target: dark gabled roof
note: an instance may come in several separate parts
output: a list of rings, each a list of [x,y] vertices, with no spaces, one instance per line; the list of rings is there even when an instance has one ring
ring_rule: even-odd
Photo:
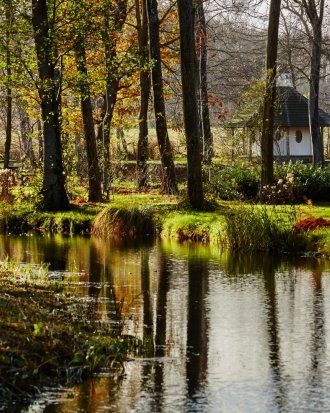
[[[308,103],[308,99],[298,92],[293,87],[285,86],[277,86],[277,97],[275,123],[281,127],[288,127],[292,126],[301,127],[309,127]],[[321,109],[319,109],[320,126],[330,126],[330,115]]]
[[[298,92],[293,87],[287,86],[277,86],[277,100],[275,108],[275,124],[279,127],[309,127],[308,103],[308,99]],[[232,117],[226,125],[226,127],[231,128],[249,127],[254,125],[258,114],[258,107],[254,112],[250,111],[243,111],[239,112]],[[320,126],[330,126],[330,115],[321,109],[319,109],[320,122]]]

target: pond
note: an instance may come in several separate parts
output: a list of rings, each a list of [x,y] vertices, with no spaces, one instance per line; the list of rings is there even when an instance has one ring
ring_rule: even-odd
[[[47,262],[54,277],[62,275],[67,288],[89,300],[89,317],[96,322],[109,324],[122,333],[132,335],[150,343],[150,354],[143,358],[136,357],[125,362],[125,375],[118,377],[106,372],[73,388],[45,391],[32,405],[21,410],[22,412],[73,413],[80,412],[161,413],[201,412],[205,413],[234,412],[329,412],[330,400],[330,263],[318,259],[240,255],[222,253],[215,247],[159,241],[151,245],[140,246],[117,244],[94,238],[50,236],[35,236],[0,238],[0,250],[3,256],[8,255],[16,261],[34,263]]]

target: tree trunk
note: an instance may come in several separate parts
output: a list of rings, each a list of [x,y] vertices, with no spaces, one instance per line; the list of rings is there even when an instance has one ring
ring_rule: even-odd
[[[65,183],[62,159],[61,134],[59,116],[59,102],[57,97],[58,89],[55,70],[55,65],[53,61],[54,43],[53,34],[48,21],[47,0],[32,0],[32,21],[37,59],[38,72],[40,80],[38,91],[41,103],[41,109],[43,125],[44,147],[44,158],[43,187],[42,191],[43,197],[43,207],[45,210],[52,211],[64,210],[69,208],[69,203],[65,188]]]
[[[278,39],[279,24],[281,4],[281,0],[271,0],[269,15],[267,47],[266,68],[267,72],[266,77],[266,88],[265,92],[262,129],[261,146],[261,156],[262,160],[260,196],[261,200],[263,197],[263,188],[273,183],[273,147],[274,127],[276,91],[276,82]]]
[[[161,60],[159,36],[159,26],[158,7],[157,0],[147,0],[148,18],[149,26],[150,56],[154,63],[152,70],[152,80],[154,103],[154,109],[156,125],[156,131],[161,160],[162,170],[162,192],[168,194],[177,194],[177,187],[174,162],[173,159],[172,149],[168,135],[167,124],[165,109],[165,103],[163,89],[163,82]]]
[[[199,40],[200,54],[199,58],[200,86],[201,118],[202,122],[203,146],[203,159],[206,164],[210,164],[213,156],[213,142],[211,130],[209,109],[208,94],[207,69],[207,34],[205,14],[202,0],[198,0],[197,12],[199,31]]]
[[[324,148],[323,137],[320,130],[319,111],[319,86],[320,76],[321,54],[321,46],[322,38],[321,27],[315,27],[314,38],[312,46],[310,81],[309,98],[309,120],[313,151],[313,163],[324,168]]]
[[[98,138],[103,142],[103,175],[102,179],[103,185],[103,195],[107,200],[109,197],[111,174],[110,143],[110,130],[115,104],[116,104],[120,81],[120,77],[116,65],[116,45],[118,33],[122,30],[127,14],[127,0],[119,0],[114,4],[108,3],[104,10],[103,28],[102,33],[105,56],[105,66],[106,88],[105,93],[103,118],[98,131]],[[112,22],[113,26],[110,36],[110,10],[113,5],[114,8]]]
[[[89,185],[88,200],[91,202],[102,202],[101,180],[101,176],[99,167],[94,124],[92,106],[88,81],[88,73],[86,65],[86,53],[83,38],[79,37],[75,45],[76,63],[77,64],[78,80],[81,98],[81,109],[84,128],[85,147],[86,147],[88,170],[88,177]]]
[[[6,80],[7,84],[6,89],[6,129],[5,134],[4,157],[4,169],[8,169],[10,161],[10,153],[12,137],[12,91],[11,84],[12,78],[11,57],[10,40],[11,36],[12,14],[12,4],[11,0],[5,0],[5,9],[6,31],[6,75],[7,79]]]
[[[142,70],[140,73],[140,102],[139,125],[139,134],[137,148],[137,186],[139,190],[144,188],[148,185],[147,174],[148,144],[148,106],[151,86],[150,75],[150,70]],[[140,4],[139,0],[136,0],[136,14],[138,37],[139,53],[141,60],[141,64],[143,65],[147,63],[149,59],[148,42],[148,25],[146,0],[142,0],[142,14],[140,11]]]
[[[37,168],[37,164],[33,148],[31,137],[30,137],[32,130],[31,124],[29,116],[26,111],[22,106],[18,106],[18,112],[20,123],[20,129],[21,147],[23,151],[23,156],[28,158],[30,162],[32,170],[33,169]]]
[[[184,120],[187,148],[188,187],[188,196],[190,204],[193,208],[200,209],[203,207],[204,200],[202,180],[201,155],[200,150],[200,131],[198,113],[195,76],[195,54],[194,31],[194,10],[192,6],[192,0],[178,0],[180,35],[181,65],[181,72],[183,96],[183,102]]]
[[[310,75],[309,106],[309,116],[310,128],[313,150],[313,163],[322,167],[324,166],[324,148],[323,137],[320,131],[319,110],[319,90],[322,44],[322,27],[324,11],[324,0],[318,1],[319,13],[317,9],[317,4],[315,0],[311,0],[307,2],[304,0],[302,2],[303,7],[312,27],[312,33],[313,37],[312,40],[311,63]]]
[[[39,162],[43,163],[44,155],[44,146],[43,139],[42,124],[40,119],[38,119],[37,122],[37,127],[38,145],[38,156]]]

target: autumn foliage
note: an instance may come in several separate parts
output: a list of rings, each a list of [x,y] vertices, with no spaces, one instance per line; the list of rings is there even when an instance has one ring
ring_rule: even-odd
[[[317,229],[326,227],[330,227],[330,221],[320,217],[320,218],[313,217],[309,217],[304,219],[297,222],[294,226],[294,230],[299,231],[309,231]]]

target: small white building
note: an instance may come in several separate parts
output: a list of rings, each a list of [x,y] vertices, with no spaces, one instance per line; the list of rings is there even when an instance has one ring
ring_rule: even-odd
[[[302,160],[306,162],[312,161],[313,153],[309,123],[308,106],[308,99],[290,86],[277,86],[277,100],[275,110],[274,158],[274,160],[281,161],[289,161]],[[253,114],[235,115],[232,120],[228,123],[228,127],[233,128],[242,128],[253,129],[253,141],[250,147],[250,154],[256,156],[260,155],[260,131],[256,126],[255,120],[259,112]],[[330,115],[321,109],[319,109],[320,127],[322,128],[330,126]]]

